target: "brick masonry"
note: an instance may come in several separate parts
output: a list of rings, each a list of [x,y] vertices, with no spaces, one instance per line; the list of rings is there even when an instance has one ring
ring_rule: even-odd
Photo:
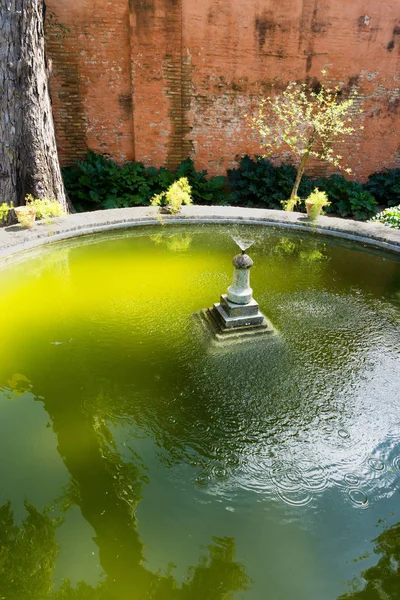
[[[354,110],[365,109],[358,121],[366,128],[344,142],[341,152],[360,180],[382,167],[400,167],[400,0],[350,2],[346,0],[246,0],[49,0],[49,11],[70,30],[64,37],[54,22],[48,28],[48,45],[53,64],[51,87],[60,156],[64,164],[71,163],[85,154],[87,148],[108,154],[118,161],[137,159],[147,164],[175,166],[188,155],[194,159],[197,167],[216,175],[235,165],[240,154],[260,152],[258,136],[247,125],[245,115],[253,112],[259,98],[282,88],[292,79],[316,83],[321,80],[321,69],[328,69],[329,84],[339,85],[351,96],[356,92]],[[314,162],[309,168],[314,173],[326,173],[326,166]]]

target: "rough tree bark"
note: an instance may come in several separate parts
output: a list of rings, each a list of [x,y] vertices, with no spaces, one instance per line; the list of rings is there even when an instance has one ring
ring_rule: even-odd
[[[4,201],[16,205],[24,204],[25,195],[30,193],[36,198],[54,198],[67,210],[67,201],[61,176],[56,144],[49,88],[44,35],[45,0],[0,0],[0,203]]]

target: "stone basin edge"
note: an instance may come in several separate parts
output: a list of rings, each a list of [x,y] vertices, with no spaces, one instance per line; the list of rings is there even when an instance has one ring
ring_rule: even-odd
[[[185,206],[177,215],[163,215],[163,222],[172,224],[187,223],[233,223],[254,224],[300,230],[312,233],[334,236],[390,251],[400,254],[400,230],[390,228],[380,223],[369,223],[332,217],[322,216],[314,223],[310,223],[303,213],[264,209],[223,206]],[[76,237],[113,230],[159,224],[157,217],[157,207],[145,207],[113,209],[74,214],[55,218],[50,225],[39,221],[30,229],[23,229],[16,225],[0,228],[0,258],[10,257],[18,253],[52,243]]]

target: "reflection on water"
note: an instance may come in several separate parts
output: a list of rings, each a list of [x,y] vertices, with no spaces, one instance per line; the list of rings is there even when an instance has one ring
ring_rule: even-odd
[[[360,576],[361,567],[353,557],[371,553],[377,519],[398,511],[396,494],[400,481],[400,422],[398,406],[400,343],[400,312],[396,294],[400,288],[400,264],[386,257],[338,247],[320,239],[243,227],[242,238],[257,239],[251,251],[255,262],[252,284],[261,306],[280,332],[275,338],[215,352],[206,346],[190,315],[200,308],[211,304],[231,279],[232,242],[223,230],[204,228],[183,230],[168,227],[93,238],[61,246],[61,262],[48,249],[37,259],[0,271],[2,330],[0,372],[0,436],[4,460],[0,462],[1,507],[0,598],[85,598],[234,599],[334,600],[344,593],[342,582]],[[397,541],[393,534],[390,568],[395,564]],[[6,318],[19,305],[18,323]],[[387,546],[378,538],[379,553]]]
[[[208,549],[208,554],[201,557],[197,566],[191,567],[184,583],[179,587],[172,574],[172,570],[163,575],[149,572],[130,557],[118,556],[122,564],[119,570],[107,571],[104,580],[94,587],[80,580],[74,587],[69,579],[64,579],[58,590],[54,591],[53,581],[56,562],[60,549],[56,536],[56,528],[61,524],[50,517],[45,511],[41,512],[26,501],[25,505],[28,515],[19,526],[15,524],[11,503],[7,503],[0,507],[0,537],[2,545],[1,552],[0,589],[3,598],[19,600],[33,598],[48,600],[124,598],[140,599],[149,598],[167,600],[215,598],[215,600],[231,598],[233,592],[247,589],[249,579],[242,565],[235,561],[235,547],[234,540],[227,538],[214,538]]]
[[[0,529],[1,549],[0,590],[3,598],[48,598],[53,586],[52,575],[58,553],[58,548],[55,533],[56,525],[49,516],[37,510],[34,506],[27,502],[25,504],[27,515],[20,526],[15,524],[11,503],[9,502],[0,507]]]
[[[176,252],[184,252],[188,250],[190,246],[192,240],[192,236],[188,233],[171,233],[167,232],[157,233],[150,236],[150,239],[157,245],[164,245],[169,251]]]
[[[317,239],[309,240],[304,240],[300,238],[291,239],[287,237],[281,237],[277,242],[277,243],[264,249],[264,251],[276,256],[284,258],[289,256],[296,257],[303,261],[314,263],[323,261],[327,259],[326,245]]]
[[[359,578],[355,578],[350,585],[350,591],[340,596],[339,600],[371,600],[375,599],[396,600],[400,597],[400,522],[383,531],[374,541],[374,553],[380,557],[377,563],[369,567],[362,572]],[[361,557],[359,560],[365,559],[365,557]]]

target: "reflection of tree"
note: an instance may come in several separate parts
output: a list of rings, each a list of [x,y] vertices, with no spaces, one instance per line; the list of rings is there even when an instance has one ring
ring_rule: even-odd
[[[183,252],[188,250],[191,244],[192,240],[192,236],[187,233],[180,233],[182,232],[168,235],[164,233],[157,233],[149,237],[156,245],[164,244],[168,250],[175,252]]]
[[[105,583],[101,584],[94,588],[82,581],[78,583],[76,587],[72,587],[70,581],[66,580],[59,590],[49,595],[45,600],[111,600],[111,598],[107,591]]]
[[[95,532],[94,540],[99,550],[99,560],[105,576],[96,588],[82,582],[74,586],[67,579],[57,591],[52,590],[54,566],[60,550],[55,534],[59,521],[52,521],[49,510],[41,513],[27,503],[28,516],[19,527],[14,522],[11,505],[0,506],[0,597],[12,600],[142,600],[147,597],[156,600],[194,600],[198,598],[221,600],[229,600],[235,591],[246,589],[249,580],[242,565],[235,561],[235,543],[231,538],[214,539],[206,555],[200,559],[198,565],[190,568],[186,581],[181,584],[176,581],[171,569],[164,573],[150,571],[146,566],[143,553],[143,546],[137,530],[136,508],[142,497],[142,484],[148,480],[140,457],[131,452],[128,462],[118,450],[109,424],[116,420],[112,413],[123,399],[114,389],[115,394],[108,394],[92,384],[83,402],[79,390],[83,390],[86,372],[75,368],[73,378],[68,370],[58,378],[52,377],[49,363],[50,372],[42,371],[43,380],[35,382],[44,394],[43,406],[51,418],[58,445],[58,451],[71,477],[71,484],[54,504],[64,512],[73,504],[78,506],[83,517]],[[15,388],[19,392],[21,381],[25,390],[28,379],[17,378]],[[63,402],[59,397],[60,384],[63,390]]]
[[[317,239],[306,239],[305,242],[302,238],[290,237],[282,237],[272,246],[263,250],[267,251],[270,255],[274,255],[283,258],[287,258],[288,256],[292,256],[303,261],[310,263],[319,262],[327,259],[326,244]]]
[[[117,598],[135,600],[146,598],[157,600],[229,600],[234,592],[246,589],[249,581],[242,565],[235,561],[235,545],[231,538],[213,538],[213,544],[209,546],[209,556],[201,557],[198,566],[189,568],[188,578],[179,588],[171,573],[164,575],[154,574],[131,562],[129,566],[135,574],[135,586],[130,590],[121,588],[110,575],[95,588],[83,582],[79,582],[74,588],[69,580],[65,580],[59,590],[52,592],[55,563],[60,549],[56,540],[57,521],[52,520],[46,512],[42,513],[26,502],[27,516],[19,527],[15,524],[11,505],[8,503],[0,507],[0,597],[9,600],[106,600]],[[143,575],[147,585],[143,587]],[[141,575],[137,569],[143,570]],[[129,571],[125,576],[130,577]]]
[[[213,537],[213,544],[208,547],[210,555],[209,558],[203,557],[200,561],[198,566],[190,569],[190,579],[183,585],[182,594],[178,597],[187,600],[216,600],[223,599],[229,600],[232,596],[233,592],[246,589],[249,582],[249,578],[246,574],[242,565],[234,561],[235,555],[235,549],[234,540],[230,538],[217,538]]]
[[[28,514],[19,527],[15,523],[10,501],[0,507],[0,597],[9,600],[24,600],[40,598],[47,598],[52,588],[52,575],[59,549],[56,541],[55,532],[56,525],[48,516],[40,512],[26,501],[25,506]]]
[[[356,578],[351,584],[352,590],[340,596],[339,600],[399,600],[400,596],[400,522],[382,532],[374,541],[375,543],[374,553],[382,556],[376,565],[368,568],[361,573],[362,582]]]

